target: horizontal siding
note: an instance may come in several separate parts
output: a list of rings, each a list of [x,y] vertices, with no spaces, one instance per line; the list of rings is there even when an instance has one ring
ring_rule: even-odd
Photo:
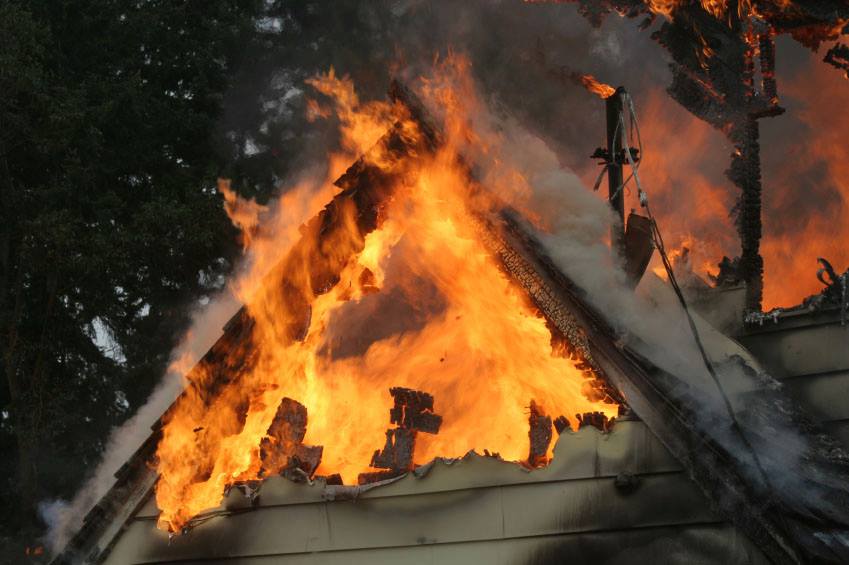
[[[600,477],[614,477],[620,473],[640,474],[678,471],[682,468],[642,421],[621,421],[614,426],[612,433],[602,433],[590,426],[575,432],[568,432],[560,436],[555,447],[553,461],[548,467],[530,472],[515,464],[507,464],[496,459],[474,456],[453,462],[437,461],[422,479],[410,476],[392,484],[373,489],[363,494],[361,498],[374,498],[487,487],[498,485],[523,484]],[[297,504],[323,501],[323,485],[319,482],[310,487],[281,480],[269,480],[262,485],[260,501],[262,505]],[[248,506],[246,499],[234,489],[218,509],[233,509]],[[152,498],[138,513],[136,517],[154,517],[159,514]],[[454,472],[473,466],[474,472]]]
[[[478,564],[497,565],[560,565],[564,563],[591,563],[595,565],[649,563],[657,565],[742,565],[746,564],[763,565],[767,562],[756,548],[732,527],[718,524],[705,524],[682,527],[656,527],[622,531],[611,531],[503,540],[435,545],[420,545],[402,548],[387,548],[346,552],[313,553],[172,562],[184,565],[466,565]]]
[[[778,328],[773,331],[765,331],[742,336],[739,339],[773,376],[780,379],[792,376],[816,374],[844,370],[849,370],[849,325],[841,327],[839,323],[833,323],[783,329]]]
[[[446,544],[663,526],[717,522],[701,494],[682,472],[640,476],[640,485],[630,495],[619,491],[613,478],[574,480],[458,490],[414,495],[365,498],[354,501],[322,502],[260,507],[230,515],[212,518],[186,535],[169,540],[167,534],[157,529],[153,519],[138,519],[131,522],[105,563],[155,563],[181,559],[200,559],[206,556],[229,557],[290,554]],[[459,473],[478,473],[482,471],[471,467]]]
[[[770,374],[782,380],[786,390],[814,420],[821,423],[845,448],[849,449],[849,405],[849,326],[841,326],[835,317],[829,324],[815,317],[803,316],[798,320],[783,321],[774,327],[770,322],[753,333],[739,338]]]
[[[817,420],[825,422],[845,419],[849,419],[849,370],[843,370],[838,372],[792,377],[783,381],[788,392]]]

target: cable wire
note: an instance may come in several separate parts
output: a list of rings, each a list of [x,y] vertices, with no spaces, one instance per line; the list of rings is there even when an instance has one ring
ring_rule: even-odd
[[[639,165],[633,160],[627,138],[623,134],[623,144],[632,172],[622,186],[626,185],[630,179],[634,178],[638,191],[638,195],[641,206],[645,209],[650,223],[653,242],[659,253],[669,281],[684,312],[698,350],[707,371],[721,395],[726,410],[732,422],[732,428],[737,434],[751,455],[761,479],[769,492],[774,491],[757,452],[741,426],[728,396],[706,351],[696,324],[676,277],[670,260],[666,251],[664,242],[658,224],[651,211],[647,194],[642,188],[638,173]],[[629,94],[623,93],[625,103],[628,109],[632,131],[636,131],[639,151],[641,159],[644,155],[637,117],[633,102]],[[620,115],[616,130],[619,131],[619,123],[625,129],[625,113],[624,108]]]

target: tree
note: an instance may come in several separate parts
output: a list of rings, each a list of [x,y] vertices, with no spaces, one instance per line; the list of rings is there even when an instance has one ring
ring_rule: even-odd
[[[161,375],[193,302],[218,287],[237,251],[235,235],[221,208],[214,181],[226,166],[218,126],[224,97],[249,46],[261,37],[255,25],[264,5],[260,0],[154,0],[135,2],[87,0],[70,3],[0,2],[0,349],[4,378],[0,393],[0,465],[4,479],[0,495],[5,520],[0,536],[25,542],[39,530],[36,502],[47,497],[70,496],[87,469],[94,465],[110,428],[125,419],[143,401]],[[16,561],[19,548],[4,551]]]

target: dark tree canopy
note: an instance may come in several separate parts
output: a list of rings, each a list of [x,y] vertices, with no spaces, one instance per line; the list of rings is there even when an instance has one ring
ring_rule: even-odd
[[[214,185],[226,162],[216,135],[225,97],[250,43],[261,40],[255,24],[264,3],[258,0],[155,0],[139,2],[85,0],[74,2],[0,1],[0,347],[4,379],[0,391],[0,448],[2,524],[0,558],[20,563],[25,543],[34,544],[40,526],[35,508],[38,500],[71,496],[86,471],[95,465],[110,428],[125,419],[141,404],[163,372],[171,350],[185,325],[190,305],[219,286],[236,253],[234,232],[222,210]]]

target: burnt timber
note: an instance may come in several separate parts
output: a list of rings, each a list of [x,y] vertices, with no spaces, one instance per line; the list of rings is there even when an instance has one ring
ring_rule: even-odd
[[[386,443],[382,450],[375,450],[371,460],[371,467],[386,470],[384,471],[360,473],[358,483],[362,485],[398,476],[415,468],[413,460],[417,432],[437,434],[442,423],[442,417],[433,412],[434,400],[433,396],[425,392],[399,387],[393,387],[389,390],[394,400],[394,405],[390,410],[390,422],[398,426],[386,431]]]
[[[529,407],[529,440],[530,448],[527,462],[530,467],[535,468],[545,465],[548,461],[547,454],[552,438],[552,421],[551,417],[545,414],[541,406],[532,400]]]

